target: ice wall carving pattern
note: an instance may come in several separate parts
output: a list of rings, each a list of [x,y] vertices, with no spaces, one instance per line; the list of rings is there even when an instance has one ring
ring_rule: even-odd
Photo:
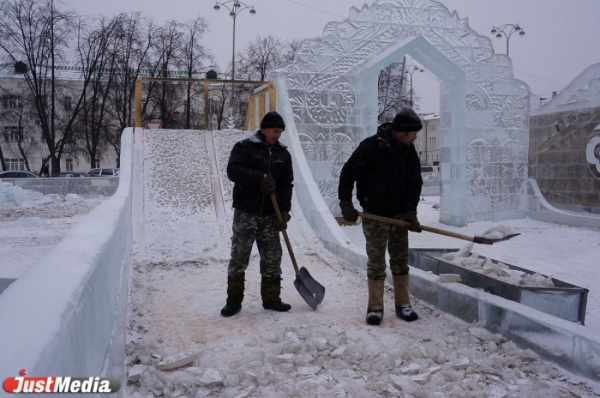
[[[591,173],[596,179],[600,180],[600,125],[598,125],[593,131],[586,146],[586,160],[588,164],[588,167]]]
[[[522,194],[527,176],[527,159],[528,143],[527,137],[529,106],[527,85],[513,79],[511,62],[507,57],[495,55],[489,38],[479,35],[469,27],[467,19],[461,19],[439,2],[431,0],[379,0],[360,9],[351,7],[347,20],[327,23],[321,37],[302,41],[293,61],[272,71],[268,79],[283,78],[286,82],[294,118],[305,155],[322,194],[333,202],[337,196],[337,180],[342,166],[360,141],[376,131],[377,100],[375,88],[370,86],[381,69],[416,49],[403,46],[418,38],[426,41],[416,50],[425,53],[441,53],[447,62],[459,67],[463,77],[450,82],[450,90],[441,93],[442,107],[440,113],[443,131],[462,131],[465,139],[458,144],[452,140],[442,138],[442,150],[445,145],[450,153],[467,153],[467,159],[459,159],[455,156],[441,161],[443,167],[466,162],[467,189],[460,195],[472,206],[468,214],[455,214],[460,218],[468,217],[470,221],[496,218],[492,213],[515,209],[515,202],[507,196]],[[457,111],[448,107],[457,91],[466,95],[456,101],[465,117],[456,117]],[[455,145],[467,148],[461,151],[452,150]],[[452,213],[461,211],[456,209],[441,209]],[[454,179],[448,179],[441,184],[452,184]],[[390,53],[398,57],[390,61]],[[523,207],[519,202],[517,210]]]

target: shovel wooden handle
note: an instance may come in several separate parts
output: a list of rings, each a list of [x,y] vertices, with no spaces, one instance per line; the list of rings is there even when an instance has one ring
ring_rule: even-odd
[[[468,241],[475,242],[475,238],[472,236],[465,235],[445,230],[427,226],[421,224],[420,227],[423,231],[425,231]],[[364,218],[401,226],[407,228],[410,224],[406,221],[380,216],[368,213],[359,212],[360,217]]]
[[[301,275],[289,240],[286,229],[282,228],[282,232],[294,269],[297,278],[301,278]],[[279,207],[274,193],[270,193],[270,198],[277,218],[281,225],[283,225],[283,218]]]

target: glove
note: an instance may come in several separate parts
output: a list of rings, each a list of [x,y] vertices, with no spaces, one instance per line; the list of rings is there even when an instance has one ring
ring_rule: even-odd
[[[276,230],[279,231],[286,230],[287,228],[287,222],[291,219],[291,215],[287,212],[281,212],[282,219],[282,223],[276,218],[274,220],[274,225]]]
[[[350,201],[340,201],[340,206],[342,213],[343,218],[346,220],[350,222],[355,222],[357,221],[359,216],[359,212],[355,209],[352,202]]]
[[[422,232],[421,227],[420,229],[420,224],[417,217],[417,213],[416,211],[414,212],[410,212],[404,217],[404,221],[408,222],[410,224],[407,229],[413,232],[418,232],[418,233]]]
[[[268,196],[276,190],[276,186],[275,181],[270,173],[268,173],[260,182],[261,187],[261,191],[262,191],[264,195]]]

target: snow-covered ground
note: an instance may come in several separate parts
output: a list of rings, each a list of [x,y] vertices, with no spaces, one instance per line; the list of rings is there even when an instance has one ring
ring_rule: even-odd
[[[75,223],[79,222],[88,212],[102,202],[106,197],[85,198],[77,195],[68,195],[64,197],[57,195],[46,195],[42,198],[35,192],[23,190],[17,187],[10,187],[17,192],[20,198],[17,202],[0,201],[0,278],[13,279],[19,278],[27,269],[31,265],[41,258],[62,239]]]
[[[218,314],[226,299],[226,270],[229,257],[231,214],[231,184],[222,172],[232,145],[249,133],[216,132],[212,134],[166,130],[146,132],[144,166],[143,205],[133,208],[138,222],[143,219],[143,229],[136,232],[133,248],[126,369],[131,378],[126,387],[129,397],[417,397],[600,397],[600,384],[566,371],[498,335],[491,334],[480,324],[467,324],[416,299],[413,304],[421,319],[409,324],[394,316],[392,291],[386,291],[386,310],[381,327],[368,326],[364,323],[367,297],[365,272],[340,261],[321,246],[295,205],[288,231],[296,259],[327,289],[325,299],[316,311],[309,308],[292,285],[295,278],[289,254],[284,254],[282,299],[292,305],[292,311],[281,314],[261,308],[257,252],[253,253],[246,277],[246,294],[241,313],[226,319]],[[597,263],[600,253],[599,231],[553,225],[525,219],[502,222],[523,234],[510,240],[490,246],[474,245],[480,255],[546,274],[590,290],[585,327],[600,331],[600,312],[597,289],[600,285]],[[33,257],[39,256],[95,204],[80,201],[0,210],[1,242],[16,238],[18,250],[5,250],[1,245],[0,279],[10,264],[24,272]],[[464,228],[449,228],[438,223],[437,197],[425,197],[418,210],[421,223],[470,235],[482,234],[496,223],[474,223]],[[409,235],[412,248],[462,248],[468,242],[423,232]],[[360,227],[344,227],[350,240],[362,245]],[[185,365],[172,370],[160,370],[181,357],[194,359]],[[26,239],[36,234],[56,237],[42,245],[40,240]],[[26,227],[23,218],[40,217],[35,227]],[[55,218],[55,214],[65,214],[70,209],[67,217]]]

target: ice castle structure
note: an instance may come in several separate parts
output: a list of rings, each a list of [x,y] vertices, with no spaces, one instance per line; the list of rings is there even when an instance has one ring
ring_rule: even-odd
[[[467,18],[461,19],[440,2],[429,0],[378,0],[359,9],[351,7],[349,19],[327,23],[321,37],[304,40],[297,51],[294,60],[271,71],[268,78],[276,83],[279,94],[290,100],[283,106],[278,106],[292,125],[289,133],[297,135],[313,177],[329,209],[337,209],[337,190],[339,173],[344,163],[361,140],[375,133],[377,126],[377,78],[382,69],[408,55],[437,77],[440,83],[441,169],[441,196],[440,223],[462,227],[469,222],[521,218],[527,217],[527,162],[529,138],[529,88],[524,82],[514,79],[510,57],[495,54],[490,39],[479,34],[469,27]]]

